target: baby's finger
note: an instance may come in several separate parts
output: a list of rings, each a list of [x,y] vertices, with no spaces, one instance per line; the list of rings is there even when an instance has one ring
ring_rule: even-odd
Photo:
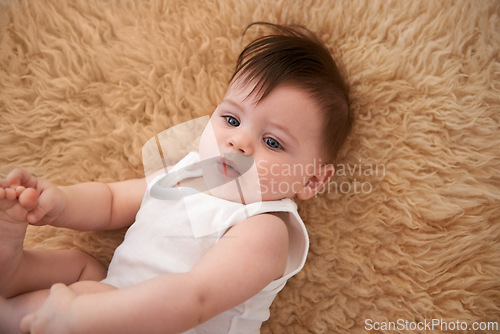
[[[37,205],[29,212],[26,218],[26,219],[30,224],[35,225],[46,216],[48,211],[47,210],[45,206],[41,204],[37,200]],[[48,222],[43,223],[48,225]]]
[[[37,179],[34,177],[28,172],[27,171],[20,168],[15,168],[7,175],[6,179],[10,186],[17,186],[21,185],[28,188],[35,188],[37,184]]]
[[[42,207],[38,206],[36,208],[31,211],[27,214],[26,219],[27,220],[29,224],[36,225],[41,219],[45,217],[46,213],[47,213],[45,209],[41,208]],[[42,224],[39,225],[43,225],[43,222]],[[47,224],[49,223],[44,223]]]
[[[35,313],[31,313],[23,317],[23,318],[20,323],[20,329],[22,333],[30,333],[32,324],[36,316],[36,314]]]
[[[0,187],[0,200],[5,199],[6,195],[5,189]]]

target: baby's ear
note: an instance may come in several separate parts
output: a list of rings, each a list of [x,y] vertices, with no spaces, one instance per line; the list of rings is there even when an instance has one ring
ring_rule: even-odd
[[[302,200],[306,200],[311,198],[317,194],[329,181],[334,174],[335,170],[334,166],[330,164],[326,164],[321,166],[316,170],[314,175],[311,176],[301,190],[297,193],[297,197]]]

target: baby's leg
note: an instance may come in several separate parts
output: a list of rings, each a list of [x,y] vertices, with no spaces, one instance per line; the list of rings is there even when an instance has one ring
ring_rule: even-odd
[[[62,283],[69,284],[82,280],[100,280],[104,278],[106,273],[105,267],[92,257],[79,251],[73,250],[58,251],[50,250],[23,250],[23,243],[27,226],[26,215],[36,204],[38,197],[34,189],[24,189],[20,186],[17,190],[0,188],[0,296],[8,298],[28,292],[48,288],[55,283]]]
[[[16,334],[20,334],[19,325],[24,317],[29,314],[38,310],[49,296],[50,290],[46,289],[27,293],[8,299],[0,298],[0,333]],[[117,288],[103,284],[101,285],[89,284],[89,281],[81,281],[69,286],[70,289],[79,294],[104,292],[116,289]]]
[[[106,274],[106,268],[92,257],[78,250],[50,250],[38,249],[36,250],[24,250],[21,263],[16,271],[1,289],[4,296],[8,298],[28,292],[49,288],[56,283],[63,283],[68,285],[78,281],[88,280],[99,281],[105,278]]]
[[[21,334],[20,327],[20,322],[24,316],[37,310],[49,296],[50,290],[46,289],[24,294],[10,299],[6,299],[0,296],[0,333]]]
[[[20,265],[23,257],[23,242],[28,224],[26,217],[29,211],[36,206],[38,197],[35,189],[25,189],[21,187],[14,188],[0,188],[0,296],[8,295],[6,287],[12,279]]]
[[[46,289],[42,290],[36,291],[14,297],[7,300],[0,296],[0,333],[21,334],[19,327],[20,323],[24,316],[36,311],[40,308],[49,295],[50,291],[51,290]],[[69,286],[71,290],[78,294],[95,293],[104,292],[116,289],[113,286],[89,284],[89,281],[79,281]]]

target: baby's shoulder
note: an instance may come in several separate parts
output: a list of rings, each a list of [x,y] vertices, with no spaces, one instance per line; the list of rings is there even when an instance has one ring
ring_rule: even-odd
[[[252,237],[261,238],[267,238],[271,236],[277,240],[281,240],[288,239],[288,230],[287,225],[281,214],[269,212],[270,213],[262,213],[251,216],[231,227],[225,234],[239,234]]]

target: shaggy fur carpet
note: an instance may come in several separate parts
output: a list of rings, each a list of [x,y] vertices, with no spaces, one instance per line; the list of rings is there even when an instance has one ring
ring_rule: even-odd
[[[336,333],[393,332],[382,328],[384,324],[408,322],[409,327],[435,318],[444,322],[492,322],[500,320],[500,3],[496,1],[366,1],[166,0],[162,1],[32,0],[1,0],[0,5],[0,177],[16,166],[26,168],[35,175],[63,185],[86,181],[114,181],[143,176],[141,149],[147,140],[168,127],[210,113],[222,98],[239,52],[258,29],[242,37],[245,26],[254,21],[304,25],[317,33],[341,62],[349,75],[356,125],[332,181],[319,197],[298,204],[311,236],[310,254],[304,270],[287,284],[272,306],[270,320],[263,325],[262,333]],[[80,248],[107,264],[125,232],[86,233],[46,227],[28,229],[26,247]],[[445,332],[440,326],[426,332]]]

